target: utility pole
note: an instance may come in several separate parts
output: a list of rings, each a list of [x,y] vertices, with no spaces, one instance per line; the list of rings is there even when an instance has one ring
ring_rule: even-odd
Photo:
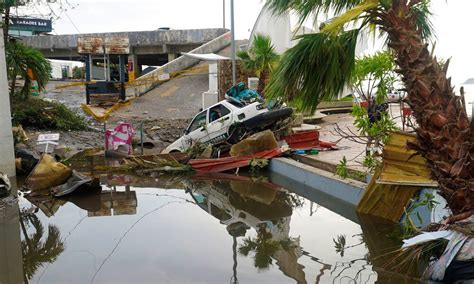
[[[5,52],[5,45],[3,33],[3,29],[0,29],[0,111],[0,172],[2,172],[10,177],[14,177],[16,175],[15,164],[14,148],[11,118],[10,102],[8,86]]]
[[[225,1],[227,0],[223,0],[223,29],[227,28],[226,27],[226,23],[225,20],[226,22],[226,18],[225,16],[226,12]]]
[[[235,40],[235,33],[234,14],[234,0],[230,0],[230,2],[231,8],[230,6],[231,14],[231,49],[232,69],[232,80],[233,86],[235,86],[237,82],[236,67],[236,61],[235,57],[236,53]]]

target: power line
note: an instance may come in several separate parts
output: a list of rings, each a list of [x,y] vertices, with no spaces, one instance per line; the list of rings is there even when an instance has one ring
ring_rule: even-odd
[[[75,24],[69,16],[65,10],[64,13],[74,27],[77,31],[80,35],[81,33],[80,31]]]

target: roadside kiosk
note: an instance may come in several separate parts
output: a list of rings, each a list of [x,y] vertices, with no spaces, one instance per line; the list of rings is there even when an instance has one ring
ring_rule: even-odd
[[[86,75],[86,105],[114,103],[126,100],[126,88],[125,83],[128,82],[127,67],[126,67],[128,55],[130,51],[129,37],[120,37],[79,37],[77,45],[79,54],[83,54],[84,56]]]

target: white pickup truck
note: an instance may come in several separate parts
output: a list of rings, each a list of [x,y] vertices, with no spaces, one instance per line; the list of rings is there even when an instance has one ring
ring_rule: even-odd
[[[234,100],[223,100],[196,115],[185,131],[184,135],[164,149],[161,153],[184,152],[192,146],[193,142],[209,143],[215,145],[226,141],[232,144],[239,142],[242,138],[251,131],[263,130],[277,121],[291,116],[293,110],[290,108],[284,108],[270,111],[259,101],[244,105]]]

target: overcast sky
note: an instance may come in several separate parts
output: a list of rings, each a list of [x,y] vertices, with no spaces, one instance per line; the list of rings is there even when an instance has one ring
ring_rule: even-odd
[[[123,31],[152,30],[161,27],[170,27],[174,29],[213,28],[223,26],[222,0],[84,0],[69,0],[70,3],[76,3],[75,8],[70,8],[66,11],[58,12],[60,19],[53,23],[54,33],[60,34]],[[474,0],[432,0],[433,22],[437,33],[436,55],[445,58],[452,57],[449,74],[453,77],[454,84],[463,83],[467,78],[474,77],[474,23],[473,19]],[[264,2],[260,0],[235,0],[235,12],[236,34],[238,39],[248,38],[250,32]],[[226,0],[227,16],[226,27],[229,28],[229,6],[230,0]],[[44,14],[44,11],[39,11],[35,9],[32,14]]]

